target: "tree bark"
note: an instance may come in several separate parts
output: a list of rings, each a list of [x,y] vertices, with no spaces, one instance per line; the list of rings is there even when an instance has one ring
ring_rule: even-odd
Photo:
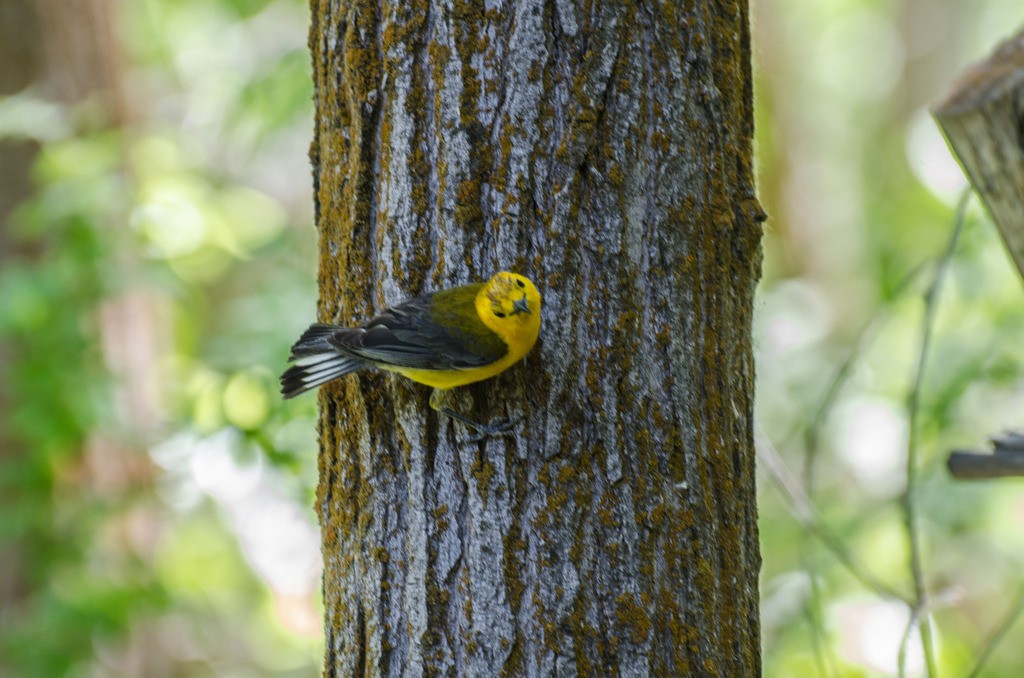
[[[533,278],[544,296],[541,342],[523,363],[495,379],[458,391],[457,404],[480,421],[504,414],[523,418],[515,436],[469,445],[465,428],[429,410],[427,389],[395,376],[373,373],[347,377],[321,390],[319,511],[323,531],[326,675],[605,675],[754,676],[760,674],[753,424],[752,298],[760,267],[761,210],[755,196],[751,158],[752,110],[747,2],[678,3],[534,1],[480,5],[465,1],[390,3],[313,0],[311,36],[316,92],[315,136],[311,150],[320,245],[320,320],[345,323],[364,321],[385,307],[417,294],[511,269]]]

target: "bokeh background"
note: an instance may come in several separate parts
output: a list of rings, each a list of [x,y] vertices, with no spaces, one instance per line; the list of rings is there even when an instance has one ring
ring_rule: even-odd
[[[0,5],[0,564],[0,676],[313,676],[320,667],[319,545],[312,503],[316,462],[314,398],[279,401],[276,381],[289,345],[315,313],[315,251],[308,150],[312,127],[307,3],[297,0],[1,0]],[[759,183],[769,220],[757,314],[759,448],[782,459],[836,542],[826,546],[795,516],[793,498],[766,472],[760,478],[764,655],[768,677],[894,675],[908,610],[863,581],[867,577],[904,593],[911,588],[900,498],[907,484],[908,399],[920,350],[924,293],[952,234],[963,178],[928,114],[964,67],[1024,26],[1024,5],[1017,0],[754,0]],[[1024,623],[1011,625],[1024,588],[1024,488],[1019,481],[957,484],[943,470],[945,455],[955,447],[984,447],[986,436],[1024,423],[1024,296],[1020,280],[986,215],[972,202],[942,289],[920,394],[915,491],[940,674],[968,675],[987,652],[980,676],[1024,676]],[[908,676],[921,671],[919,644],[912,637],[905,658]]]

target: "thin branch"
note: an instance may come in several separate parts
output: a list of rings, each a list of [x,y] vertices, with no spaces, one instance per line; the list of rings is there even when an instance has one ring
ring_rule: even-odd
[[[975,665],[968,678],[977,678],[997,646],[1005,637],[1024,611],[1024,586],[1018,593],[1016,602],[1010,609],[1004,618],[992,633],[980,653]]]
[[[906,662],[910,639],[914,628],[919,625],[921,617],[921,609],[915,604],[910,606],[910,615],[906,626],[902,634],[897,656],[898,676],[902,678],[906,676]],[[926,656],[926,668],[931,676],[932,667]],[[923,616],[927,619],[927,613]],[[924,643],[922,634],[922,644]]]
[[[908,605],[912,605],[912,599],[894,589],[880,580],[861,564],[845,545],[840,537],[830,530],[820,519],[814,507],[796,478],[779,454],[759,424],[758,431],[761,444],[755,446],[761,460],[773,479],[790,501],[790,506],[794,515],[805,528],[822,542],[858,581],[881,597],[902,602]]]
[[[876,309],[859,330],[848,353],[834,374],[823,394],[820,403],[804,433],[804,459],[802,469],[803,486],[809,500],[813,504],[816,485],[817,462],[821,448],[821,434],[841,391],[861,355],[872,342],[883,319],[887,316],[889,307],[883,304]],[[826,654],[826,647],[822,637],[822,598],[816,575],[816,569],[809,545],[805,544],[801,551],[801,565],[810,577],[811,590],[805,605],[805,611],[811,630],[813,650],[820,674],[826,677],[835,673],[834,669],[835,658],[830,653]],[[929,260],[918,264],[902,277],[891,290],[890,296],[898,297],[917,280],[930,264]]]
[[[805,433],[805,457],[803,473],[805,486],[810,496],[814,495],[814,473],[820,449],[820,436],[826,422],[849,376],[864,350],[869,346],[876,335],[876,331],[888,308],[883,304],[867,320],[856,335],[852,347],[842,363],[837,369],[824,394],[812,420]],[[917,280],[924,271],[929,267],[930,261],[924,261],[919,263],[900,279],[892,289],[891,296],[898,297]]]
[[[830,678],[837,673],[834,656],[827,643],[824,630],[823,597],[817,575],[817,566],[815,562],[815,555],[812,551],[809,533],[804,532],[800,552],[800,560],[803,570],[807,573],[810,589],[803,608],[811,633],[811,640],[813,652],[819,675],[823,678]]]
[[[937,676],[931,627],[928,611],[928,603],[922,563],[921,542],[915,498],[917,489],[919,457],[918,424],[922,386],[934,325],[934,319],[938,303],[939,293],[964,225],[971,191],[965,190],[957,207],[954,229],[936,269],[934,277],[924,297],[925,306],[922,321],[918,358],[914,371],[906,405],[909,426],[906,463],[906,487],[901,499],[905,528],[910,554],[909,563],[913,582],[914,596],[910,620],[900,645],[899,656],[899,676],[905,676],[905,658],[911,630],[916,623],[919,629],[927,676],[932,677]]]

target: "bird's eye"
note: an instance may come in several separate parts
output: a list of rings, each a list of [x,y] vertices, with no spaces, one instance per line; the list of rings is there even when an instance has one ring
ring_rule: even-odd
[[[521,288],[525,288],[525,285],[523,281],[517,279],[516,282],[517,286]]]
[[[494,315],[500,318],[505,318],[506,316],[506,314],[504,312],[496,311],[495,310]]]

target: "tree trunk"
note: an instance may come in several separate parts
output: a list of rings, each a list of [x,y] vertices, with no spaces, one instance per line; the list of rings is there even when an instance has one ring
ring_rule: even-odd
[[[617,2],[393,3],[312,1],[316,123],[312,150],[320,247],[320,320],[354,324],[409,296],[514,269],[534,279],[544,296],[541,342],[523,363],[497,378],[460,390],[455,403],[480,421],[501,415],[523,418],[515,436],[466,445],[467,430],[429,409],[428,389],[391,375],[367,373],[345,378],[321,390],[319,511],[323,529],[326,675],[602,675],[755,676],[760,674],[753,424],[752,298],[759,271],[762,212],[755,197],[751,159],[752,109],[748,16],[746,0],[654,5]]]

